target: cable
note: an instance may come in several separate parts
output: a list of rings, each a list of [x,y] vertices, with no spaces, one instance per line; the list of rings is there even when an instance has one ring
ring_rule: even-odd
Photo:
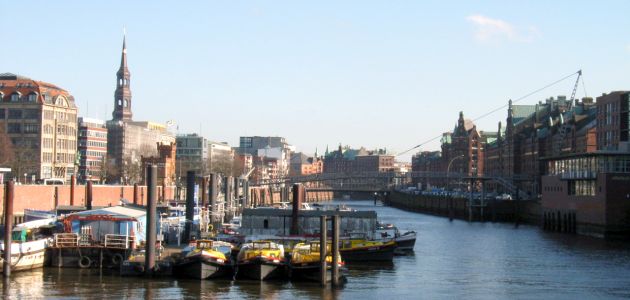
[[[581,69],[575,72],[544,86],[522,96],[511,102],[515,103],[525,99],[539,92],[557,84],[581,72]],[[397,156],[401,156],[411,151],[420,147],[425,144],[433,141],[443,136],[441,133],[438,137],[434,137],[419,144],[403,152],[396,155]],[[492,110],[478,117],[473,119],[473,121],[477,121],[509,106],[509,104],[507,104]],[[584,87],[583,75],[582,77],[582,82]],[[584,86],[585,93],[586,95],[586,90]]]

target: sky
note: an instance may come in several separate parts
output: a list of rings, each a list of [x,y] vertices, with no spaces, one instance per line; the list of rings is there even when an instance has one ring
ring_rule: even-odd
[[[596,97],[612,90],[630,90],[630,1],[245,1],[78,1],[1,1],[0,6],[0,72],[10,72],[58,85],[74,95],[81,116],[111,119],[117,70],[119,66],[123,34],[126,28],[134,120],[174,121],[173,133],[198,133],[214,141],[224,141],[236,147],[240,136],[283,136],[300,151],[311,153],[337,147],[340,143],[354,147],[383,148],[399,154],[417,145],[423,145],[397,158],[406,162],[414,152],[439,149],[439,134],[453,129],[461,110],[467,118],[474,119],[559,79],[582,70],[584,83],[579,86],[577,97]],[[533,104],[558,95],[570,96],[577,77],[573,76],[551,87],[522,100],[518,104]],[[475,121],[479,130],[496,131],[498,121],[505,122],[506,110],[502,110]]]

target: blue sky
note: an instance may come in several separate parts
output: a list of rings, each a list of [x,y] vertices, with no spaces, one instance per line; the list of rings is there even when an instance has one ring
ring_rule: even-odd
[[[524,2],[480,1],[212,1],[179,3],[174,1],[5,1],[0,6],[0,27],[2,31],[0,72],[11,72],[56,84],[68,90],[75,96],[81,115],[106,119],[111,118],[116,71],[119,65],[123,26],[127,29],[128,52],[132,87],[134,120],[177,121],[180,133],[200,132],[210,139],[237,145],[239,135],[281,135],[307,153],[340,143],[371,148],[384,147],[399,153],[454,127],[459,111],[473,118],[582,68],[588,96],[597,96],[613,90],[630,89],[630,1],[530,1]],[[572,78],[520,102],[531,104],[551,96],[570,95],[574,82]],[[506,114],[503,110],[476,122],[479,129],[493,131]],[[438,149],[439,141],[423,145],[422,150]],[[577,96],[585,96],[581,86]]]

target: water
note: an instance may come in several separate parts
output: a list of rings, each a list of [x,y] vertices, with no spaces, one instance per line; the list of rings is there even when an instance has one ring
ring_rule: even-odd
[[[250,298],[281,299],[337,298],[352,299],[402,299],[435,298],[500,299],[510,298],[533,299],[565,299],[630,298],[630,243],[610,242],[592,238],[549,233],[532,226],[521,226],[516,229],[512,224],[470,223],[403,211],[388,207],[374,207],[372,201],[347,201],[349,205],[362,210],[376,209],[382,222],[396,223],[399,228],[416,230],[418,234],[414,255],[395,258],[393,264],[376,264],[348,266],[348,283],[340,290],[321,289],[316,283],[213,281],[162,279],[122,278],[111,272],[100,273],[96,270],[61,269],[53,268],[13,274],[10,285],[2,285],[4,298],[44,298],[48,299],[97,298],[120,299],[185,299],[196,298],[239,299]]]

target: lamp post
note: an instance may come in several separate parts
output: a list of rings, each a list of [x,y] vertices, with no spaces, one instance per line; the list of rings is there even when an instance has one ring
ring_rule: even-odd
[[[449,180],[450,169],[454,161],[461,158],[464,158],[464,155],[459,155],[451,159],[447,167],[446,176],[446,189],[447,197],[449,197],[449,221],[452,221],[454,217],[453,204],[452,194],[451,196],[449,193],[449,188],[450,178]]]

